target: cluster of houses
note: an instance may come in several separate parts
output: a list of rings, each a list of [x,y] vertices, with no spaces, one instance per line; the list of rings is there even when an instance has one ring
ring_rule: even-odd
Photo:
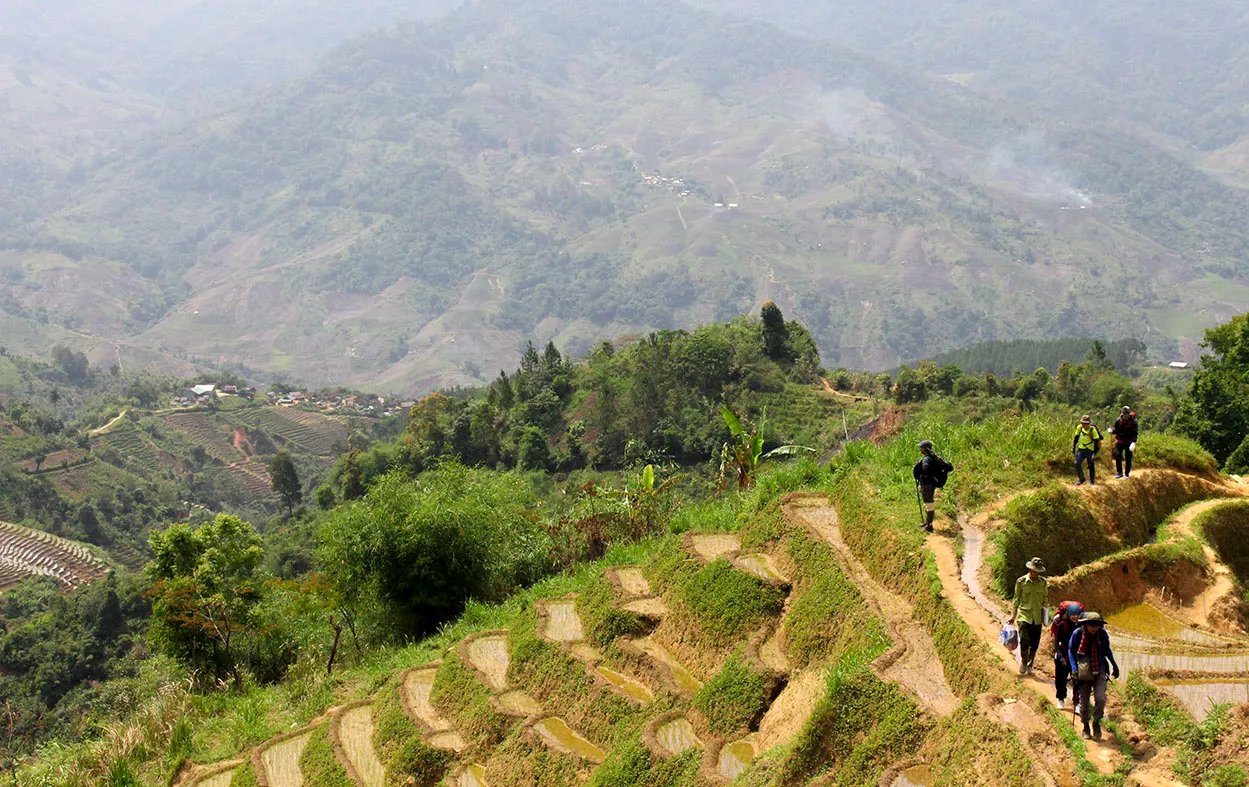
[[[415,405],[415,401],[389,402],[384,397],[358,394],[328,393],[317,394],[293,391],[288,393],[266,392],[264,400],[277,407],[312,406],[324,412],[352,411],[363,415],[387,417],[391,415],[406,412]],[[229,396],[240,396],[252,401],[257,393],[255,388],[205,383],[188,387],[170,401],[170,407],[193,407],[212,403],[216,399]]]
[[[179,395],[174,397],[169,404],[173,407],[191,407],[201,404],[208,404],[216,398],[227,396],[242,396],[248,399],[254,398],[257,389],[250,387],[240,388],[234,385],[218,386],[214,384],[205,383],[188,387]]]

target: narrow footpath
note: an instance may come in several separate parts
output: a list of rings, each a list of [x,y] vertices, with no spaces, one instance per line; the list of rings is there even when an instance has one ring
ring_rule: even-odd
[[[935,557],[944,593],[960,616],[983,641],[1000,664],[1002,670],[1017,679],[1020,692],[1028,692],[1034,696],[1025,698],[1031,701],[1038,697],[1046,704],[1054,703],[1054,690],[1051,682],[1039,676],[1018,677],[1018,656],[999,645],[998,637],[1007,614],[987,597],[976,578],[983,556],[980,531],[963,522],[961,535],[965,538],[964,563],[961,568],[950,537],[940,532],[930,535],[925,542]],[[1038,725],[1049,726],[1044,718],[1030,711],[1030,702],[1022,702],[1023,697],[1007,698],[997,714],[1002,720],[1018,728],[1025,743],[1037,730]],[[1088,761],[1101,773],[1110,774],[1123,764],[1124,756],[1115,737],[1108,730],[1101,741],[1085,741]],[[1165,769],[1152,762],[1135,767],[1131,774],[1132,783],[1162,787],[1179,787],[1179,783],[1165,775]],[[1073,712],[1062,714],[1077,729],[1079,724]]]

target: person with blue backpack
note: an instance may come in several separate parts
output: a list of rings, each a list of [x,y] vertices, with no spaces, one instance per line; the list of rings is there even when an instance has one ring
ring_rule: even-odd
[[[1079,619],[1079,626],[1072,634],[1068,646],[1068,659],[1075,688],[1075,698],[1079,705],[1084,739],[1101,740],[1101,723],[1104,713],[1109,678],[1119,678],[1120,671],[1112,651],[1102,616],[1095,612],[1084,612]],[[1090,733],[1090,711],[1092,716],[1092,729]],[[1094,706],[1090,709],[1090,697]]]
[[[933,523],[935,515],[935,493],[937,489],[943,488],[948,479],[949,474],[955,467],[934,453],[932,441],[926,439],[917,444],[922,456],[913,466],[913,474],[923,514],[922,527],[927,532],[933,532]]]

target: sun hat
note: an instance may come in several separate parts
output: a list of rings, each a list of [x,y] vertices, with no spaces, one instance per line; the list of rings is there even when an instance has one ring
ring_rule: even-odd
[[[1041,573],[1045,573],[1046,571],[1045,565],[1040,557],[1034,557],[1025,563],[1027,569]]]
[[[1128,414],[1131,412],[1131,408],[1126,405],[1121,408],[1121,412],[1124,414]]]
[[[1100,614],[1096,612],[1085,612],[1079,617],[1079,622],[1083,624],[1086,623],[1093,623],[1104,626],[1105,622]]]
[[[1091,416],[1085,415],[1080,418],[1082,424],[1091,424]]]

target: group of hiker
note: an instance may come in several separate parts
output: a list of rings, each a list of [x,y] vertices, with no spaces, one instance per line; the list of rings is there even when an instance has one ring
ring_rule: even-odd
[[[1052,622],[1048,614],[1048,586],[1044,576],[1046,569],[1041,557],[1034,557],[1026,563],[1027,573],[1016,580],[1009,626],[1003,629],[1003,641],[1010,645],[1009,636],[1016,636],[1020,654],[1020,675],[1033,675],[1033,662],[1042,643],[1043,627],[1049,623],[1054,652],[1054,683],[1058,708],[1066,708],[1069,683],[1073,701],[1081,719],[1085,739],[1100,739],[1108,680],[1119,677],[1119,668],[1113,654],[1104,620],[1099,613],[1085,610],[1079,602],[1065,600],[1057,608]],[[936,490],[944,486],[954,466],[936,454],[931,440],[923,440],[917,445],[922,455],[912,468],[922,511],[922,527],[927,532],[933,532]],[[1084,469],[1087,464],[1089,485],[1095,484],[1095,460],[1105,437],[1087,414],[1081,418],[1071,441],[1078,486],[1085,483]],[[1114,456],[1117,479],[1130,477],[1139,431],[1135,412],[1125,405],[1109,432],[1115,437]]]
[[[1085,484],[1084,467],[1087,463],[1089,485],[1095,484],[1095,459],[1104,438],[1101,432],[1088,415],[1084,415],[1073,436],[1072,445],[1078,486]],[[1132,462],[1139,431],[1136,415],[1129,406],[1123,406],[1120,416],[1109,430],[1115,437],[1115,445],[1113,455],[1116,467],[1116,478],[1130,477]]]
[[[954,466],[936,454],[931,441],[926,439],[917,444],[922,456],[913,466],[913,475],[923,511],[922,528],[932,533],[935,511],[935,492],[944,486]],[[1089,415],[1083,415],[1071,441],[1078,486],[1085,485],[1084,468],[1087,464],[1089,485],[1095,484],[1095,460],[1104,437]],[[1113,453],[1117,479],[1130,477],[1139,431],[1136,413],[1127,406],[1123,406],[1119,417],[1108,431],[1116,438]]]
[[[1057,606],[1052,620],[1048,620],[1048,586],[1043,574],[1047,571],[1041,558],[1035,557],[1026,562],[1027,573],[1016,580],[1010,624],[1017,625],[1021,675],[1032,675],[1034,659],[1041,644],[1043,627],[1048,621],[1053,645],[1054,679],[1057,707],[1066,708],[1069,682],[1072,687],[1072,698],[1083,725],[1083,734],[1086,739],[1101,740],[1101,723],[1104,713],[1108,680],[1119,677],[1120,670],[1113,653],[1104,620],[1098,612],[1088,611],[1078,601],[1063,601]]]

